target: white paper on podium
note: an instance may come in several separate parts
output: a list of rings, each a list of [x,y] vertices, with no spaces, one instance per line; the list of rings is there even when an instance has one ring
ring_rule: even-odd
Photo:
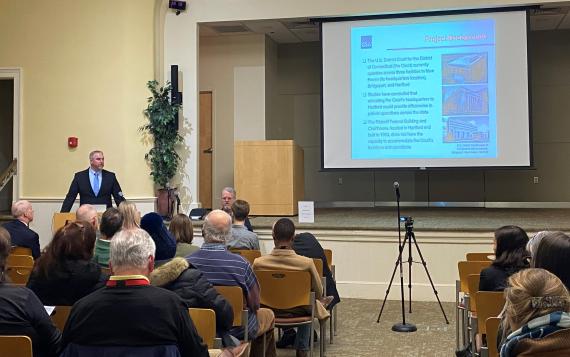
[[[299,223],[314,223],[314,201],[298,201],[299,221]]]

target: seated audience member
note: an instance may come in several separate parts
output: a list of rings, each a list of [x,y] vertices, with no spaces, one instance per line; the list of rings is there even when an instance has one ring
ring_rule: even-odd
[[[188,307],[210,309],[215,310],[217,335],[221,337],[225,347],[235,345],[229,336],[233,323],[233,310],[231,306],[216,290],[212,285],[199,270],[192,266],[182,257],[176,257],[154,270],[149,277],[152,285],[161,287],[174,292],[181,297]]]
[[[61,332],[54,326],[43,305],[34,293],[27,288],[9,284],[5,280],[6,261],[11,249],[11,245],[9,233],[4,228],[0,227],[0,335],[24,335],[30,337],[32,341],[32,349],[35,357],[54,357],[59,355],[61,340]]]
[[[174,238],[170,233],[166,227],[161,216],[156,213],[152,212],[143,216],[141,220],[141,228],[147,232],[152,238],[156,246],[156,251],[155,258],[157,263],[161,263],[174,257],[176,250],[176,242]]]
[[[536,251],[535,257],[532,261],[532,266],[536,268],[541,268],[547,270],[555,275],[563,282],[567,289],[570,289],[570,270],[569,266],[570,258],[570,237],[562,232],[548,232],[541,241]]]
[[[509,278],[509,287],[505,289],[506,303],[503,318],[503,325],[508,335],[500,350],[500,357],[521,356],[570,356],[570,295],[560,280],[553,274],[543,269],[530,268],[520,271]]]
[[[87,204],[83,204],[77,209],[76,214],[76,221],[82,221],[90,223],[94,229],[97,236],[99,229],[99,221],[98,214],[94,206]]]
[[[231,187],[225,187],[222,191],[221,197],[221,201],[222,205],[220,209],[228,214],[232,215],[232,206],[236,199],[237,195],[235,189]],[[253,229],[249,219],[247,216],[244,222],[244,226],[250,231],[253,232]]]
[[[479,290],[484,291],[501,291],[505,288],[508,277],[520,270],[529,267],[528,257],[530,256],[526,250],[526,245],[529,239],[526,233],[522,228],[515,226],[503,226],[495,231],[494,245],[495,257],[496,257],[491,266],[482,270],[480,276]]]
[[[172,219],[169,226],[169,230],[174,237],[176,241],[176,257],[185,257],[193,253],[199,249],[199,247],[191,244],[193,240],[193,228],[192,223],[190,219],[187,215],[181,214],[177,214]]]
[[[103,214],[101,219],[100,228],[101,236],[96,240],[93,259],[97,263],[104,268],[108,268],[110,245],[111,240],[115,233],[121,229],[123,224],[123,218],[119,210],[113,207],[109,207]]]
[[[110,262],[112,274],[105,287],[83,298],[74,305],[66,324],[63,335],[64,356],[97,356],[101,355],[116,356],[127,355],[154,356],[208,356],[208,351],[198,334],[189,316],[186,304],[173,292],[150,285],[148,277],[154,268],[155,245],[150,236],[142,229],[131,229],[118,232],[111,241]]]
[[[274,333],[274,315],[271,310],[260,307],[259,283],[249,263],[239,255],[228,252],[225,245],[231,234],[231,217],[226,213],[220,210],[214,210],[207,215],[202,226],[202,231],[204,242],[200,250],[186,258],[190,264],[200,270],[212,285],[237,286],[242,288],[248,311],[248,325],[249,337],[253,339],[251,351],[251,356],[258,356],[263,355],[263,338],[265,334],[266,347],[265,356],[272,357],[276,356]],[[234,328],[231,332],[238,339],[243,339],[243,328]]]
[[[14,220],[4,224],[3,226],[10,234],[13,247],[14,246],[25,247],[31,249],[33,258],[36,259],[40,257],[40,247],[38,234],[29,228],[29,224],[34,220],[34,211],[30,201],[21,200],[13,203],[11,208],[11,212]]]
[[[119,204],[118,209],[121,214],[122,214],[123,218],[123,225],[122,229],[129,229],[140,228],[140,222],[141,220],[140,213],[137,209],[136,205],[132,202],[128,201],[124,201]]]
[[[323,262],[323,272],[326,279],[326,294],[333,297],[333,299],[327,307],[330,311],[336,304],[340,302],[340,298],[336,287],[336,283],[329,268],[328,262],[323,249],[316,237],[312,233],[305,232],[296,235],[293,242],[293,250],[299,255],[311,258],[320,258]]]
[[[323,288],[321,282],[321,278],[318,273],[312,259],[303,256],[297,255],[293,249],[293,241],[295,237],[295,227],[292,221],[287,218],[280,218],[274,225],[272,231],[275,247],[270,254],[257,258],[254,262],[253,266],[254,270],[277,270],[306,271],[310,273],[312,289],[318,299],[316,303],[315,316],[322,321],[330,316],[324,305],[328,305],[333,297],[323,297]],[[311,326],[308,325],[297,328],[294,346],[297,351],[297,356],[306,356],[309,352],[311,333]],[[295,311],[290,311],[288,315],[295,314]],[[305,311],[300,312],[305,315]]]
[[[241,249],[260,250],[258,236],[246,228],[244,224],[250,210],[248,202],[241,200],[237,200],[232,204],[231,208],[233,215],[233,222],[231,232],[231,240],[225,243],[229,249]]]
[[[95,240],[95,232],[90,223],[78,221],[66,224],[55,233],[54,237],[45,249],[41,257],[37,260],[27,285],[37,295],[44,305],[72,305],[78,300],[104,285],[108,275],[103,274],[99,265],[92,261],[93,251]]]
[[[531,238],[529,240],[526,246],[526,249],[530,256],[531,263],[534,258],[535,258],[536,252],[540,243],[545,236],[551,234],[551,232],[547,231],[539,231]]]

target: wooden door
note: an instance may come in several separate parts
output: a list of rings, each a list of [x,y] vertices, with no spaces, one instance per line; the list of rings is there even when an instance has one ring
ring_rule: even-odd
[[[203,208],[212,208],[212,154],[213,150],[212,145],[212,92],[201,91],[200,94],[199,111],[200,115],[199,122],[199,199]]]

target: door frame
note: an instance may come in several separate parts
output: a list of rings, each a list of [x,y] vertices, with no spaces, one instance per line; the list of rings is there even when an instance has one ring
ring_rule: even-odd
[[[12,182],[13,186],[13,200],[15,201],[19,200],[21,196],[20,186],[20,174],[22,166],[21,159],[21,135],[22,105],[22,69],[15,67],[0,67],[0,79],[13,79],[13,138],[13,157],[17,159],[17,171]]]
[[[211,147],[215,149],[215,91],[212,89],[205,89],[197,91],[199,98],[198,103],[200,103],[200,95],[204,93],[209,93],[211,100],[211,116],[210,121]],[[213,150],[211,157],[210,188],[211,195],[210,199],[212,207],[208,207],[214,209],[215,209],[215,190],[214,192],[215,184],[215,164],[216,150]],[[200,171],[200,159],[199,158],[201,153],[199,151],[198,156],[198,181],[199,183],[201,174]],[[203,198],[199,194],[199,198],[200,206],[206,208],[203,202]],[[199,125],[199,136],[200,138],[202,127],[201,129]],[[198,149],[201,150],[200,145],[198,139]],[[200,185],[198,185],[198,191],[200,194]],[[198,108],[198,113],[200,116],[200,108]],[[200,122],[200,119],[197,120]]]

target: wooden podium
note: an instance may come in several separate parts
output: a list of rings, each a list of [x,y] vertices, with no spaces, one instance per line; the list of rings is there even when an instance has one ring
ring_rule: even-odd
[[[266,141],[239,141],[235,143],[234,177],[235,187],[239,198],[248,201],[250,208],[250,215],[285,216],[290,216],[298,214],[298,201],[304,198],[304,163],[303,150],[291,140],[268,140]]]

